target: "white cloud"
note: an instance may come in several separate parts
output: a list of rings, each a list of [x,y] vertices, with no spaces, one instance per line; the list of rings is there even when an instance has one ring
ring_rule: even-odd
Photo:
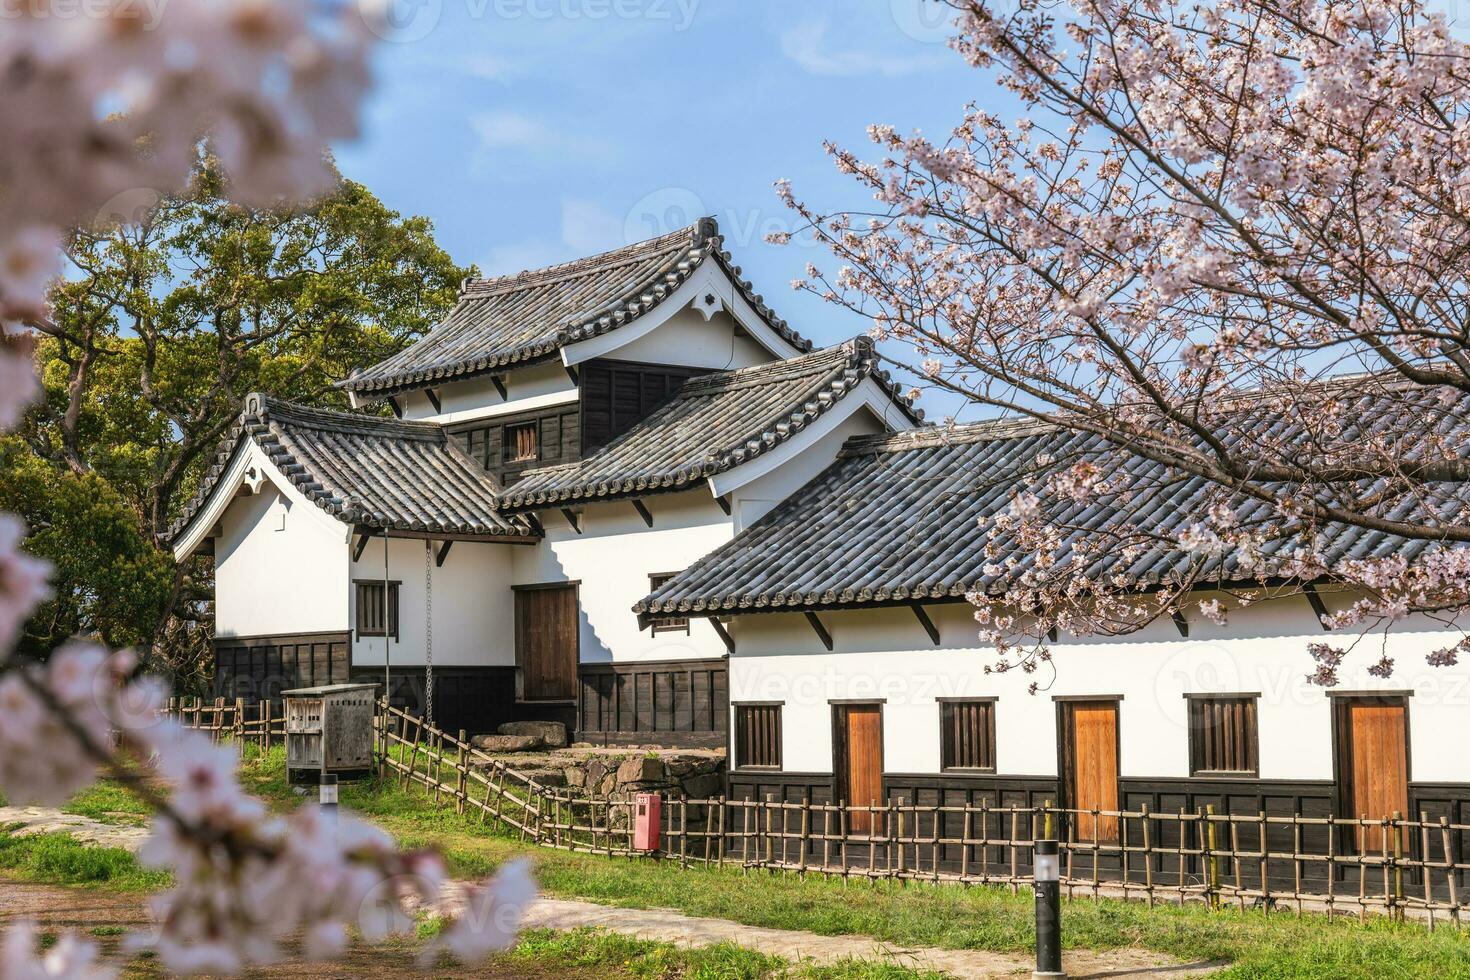
[[[565,197],[562,201],[562,224],[561,233],[563,242],[579,255],[592,254],[611,249],[623,244],[624,219],[614,215],[595,201]]]
[[[944,66],[950,58],[947,49],[934,45],[925,45],[923,50],[917,53],[911,50],[902,54],[842,48],[828,41],[829,23],[824,19],[798,23],[785,30],[780,37],[783,53],[808,73],[821,76],[851,76],[880,74],[886,76],[898,76]]]
[[[503,83],[523,74],[524,68],[510,59],[490,54],[477,54],[466,60],[462,66],[464,73],[472,78]]]
[[[539,120],[511,111],[479,113],[471,119],[472,126],[482,148],[512,147],[521,148],[532,148],[542,146],[550,140],[550,134]]]

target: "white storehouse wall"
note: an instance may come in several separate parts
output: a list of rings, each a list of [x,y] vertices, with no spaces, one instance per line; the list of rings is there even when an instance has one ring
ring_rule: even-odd
[[[348,592],[348,527],[320,510],[290,484],[256,446],[251,445],[236,458],[221,484],[221,492],[234,494],[246,470],[252,469],[263,478],[255,493],[233,498],[219,520],[220,535],[215,538],[215,635],[227,638],[342,631],[349,627]]]
[[[436,567],[432,559],[428,563],[432,582],[433,610],[432,650],[434,664],[445,666],[514,666],[514,612],[511,589],[514,553],[532,550],[533,546],[461,541],[453,543],[442,567]],[[427,608],[425,541],[389,538],[387,552],[387,579],[400,581],[400,637],[388,643],[389,662],[394,667],[421,666],[425,663]],[[352,563],[350,579],[381,581],[384,577],[384,539],[370,538],[358,561]],[[383,637],[358,637],[354,629],[351,660],[355,668],[383,666],[386,644]],[[351,623],[356,624],[355,585],[351,590],[353,607]],[[431,543],[436,551],[442,542]]]
[[[702,485],[693,491],[650,495],[641,499],[655,519],[650,529],[627,499],[576,507],[583,533],[576,533],[556,510],[541,513],[546,537],[537,545],[513,550],[513,582],[518,585],[579,581],[581,663],[599,663],[723,657],[727,650],[706,620],[692,620],[690,633],[664,632],[654,635],[639,626],[631,607],[649,591],[649,575],[680,571],[733,536],[732,523]]]
[[[743,615],[733,621],[738,651],[729,659],[731,701],[782,701],[783,770],[794,772],[832,772],[832,699],[883,699],[884,772],[931,774],[940,773],[939,697],[996,697],[997,775],[1055,777],[1057,769],[1056,696],[1119,695],[1121,778],[1190,777],[1185,693],[1258,694],[1260,779],[1327,780],[1333,779],[1331,713],[1329,692],[1306,681],[1311,664],[1306,645],[1326,638],[1305,598],[1284,596],[1235,613],[1225,627],[1192,615],[1187,640],[1168,619],[1127,637],[1062,640],[1052,646],[1056,672],[985,674],[995,652],[979,641],[969,605],[961,603],[925,607],[941,632],[942,646],[934,647],[911,611],[903,607],[820,613],[835,643],[829,654],[801,614]],[[1470,782],[1470,758],[1458,747],[1470,704],[1470,681],[1464,668],[1433,668],[1424,663],[1427,652],[1459,637],[1433,622],[1397,624],[1387,639],[1367,637],[1345,663],[1339,691],[1409,692],[1410,779],[1423,782]],[[1366,671],[1384,649],[1397,662],[1394,677],[1380,680]],[[1033,696],[1026,691],[1033,679],[1046,688]]]

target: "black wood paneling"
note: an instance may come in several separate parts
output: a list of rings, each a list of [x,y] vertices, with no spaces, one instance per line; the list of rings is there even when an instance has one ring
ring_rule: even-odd
[[[296,688],[347,682],[349,678],[350,634],[346,632],[322,633],[235,638],[217,638],[214,643],[214,691],[217,696],[229,699],[243,698],[249,703],[279,699],[282,691]]]
[[[491,666],[485,667],[448,666],[434,668],[434,719],[437,727],[452,734],[462,729],[471,735],[493,733],[500,724],[511,721],[528,720],[560,721],[572,731],[573,713],[570,706],[528,704],[516,702],[515,668],[510,666]],[[391,704],[421,716],[426,710],[426,671],[421,667],[395,667],[390,669]],[[383,673],[382,667],[357,667],[351,671],[351,681],[377,683],[381,692]]]
[[[681,384],[690,378],[709,373],[707,369],[668,365],[602,360],[594,360],[580,366],[582,421],[581,432],[583,453],[589,454],[625,432],[671,399]]]
[[[721,746],[725,744],[728,713],[728,672],[725,658],[612,664],[583,664],[580,669],[577,739],[598,744],[656,744],[674,746]]]
[[[581,422],[579,406],[573,402],[536,411],[515,413],[462,423],[446,427],[458,447],[503,481],[510,483],[527,469],[578,461],[581,457]],[[506,461],[505,429],[524,423],[535,423],[538,428],[539,451],[536,460]]]

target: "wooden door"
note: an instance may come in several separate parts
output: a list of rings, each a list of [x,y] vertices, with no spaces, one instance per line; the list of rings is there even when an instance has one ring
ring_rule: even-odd
[[[1407,707],[1402,698],[1343,698],[1338,703],[1338,766],[1346,818],[1382,819],[1408,814],[1408,770]],[[1352,837],[1359,853],[1384,853],[1391,848],[1391,840],[1382,827],[1357,827]]]
[[[836,705],[834,712],[834,771],[837,777],[837,799],[851,808],[880,804],[882,795],[882,760],[881,705],[877,704]],[[867,834],[873,831],[872,814],[866,811],[852,811],[848,818],[849,834]]]
[[[520,697],[525,700],[568,700],[576,697],[579,659],[578,594],[576,585],[520,587],[515,590],[515,623],[517,663],[520,669]]]
[[[1118,775],[1118,705],[1115,701],[1063,702],[1063,737],[1067,806],[1075,810],[1119,811]],[[1076,817],[1076,839],[1080,842],[1116,842],[1118,838],[1118,817],[1080,813]]]

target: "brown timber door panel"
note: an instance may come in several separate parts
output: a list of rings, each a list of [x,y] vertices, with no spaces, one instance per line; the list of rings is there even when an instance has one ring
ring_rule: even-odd
[[[1344,780],[1344,801],[1348,809],[1347,817],[1378,820],[1408,813],[1408,763],[1406,707],[1402,700],[1365,699],[1343,699],[1338,708],[1340,724],[1339,741],[1344,756],[1339,763],[1339,770]],[[1357,827],[1356,843],[1359,853],[1386,853],[1391,842],[1381,827]]]
[[[562,700],[575,698],[577,691],[579,651],[578,626],[578,594],[576,585],[519,589],[515,591],[516,654],[521,677],[521,697],[526,700]]]
[[[1076,810],[1119,811],[1118,775],[1118,707],[1116,702],[1072,702],[1063,704],[1068,806]],[[1080,842],[1116,842],[1118,838],[1118,818],[1114,816],[1094,816],[1089,813],[1078,813],[1076,838]]]
[[[882,795],[882,761],[881,708],[879,704],[836,705],[835,712],[835,731],[836,739],[834,767],[838,777],[838,799],[850,807],[865,807],[879,803]],[[872,831],[872,814],[866,811],[853,811],[848,816],[849,833],[868,834]]]

